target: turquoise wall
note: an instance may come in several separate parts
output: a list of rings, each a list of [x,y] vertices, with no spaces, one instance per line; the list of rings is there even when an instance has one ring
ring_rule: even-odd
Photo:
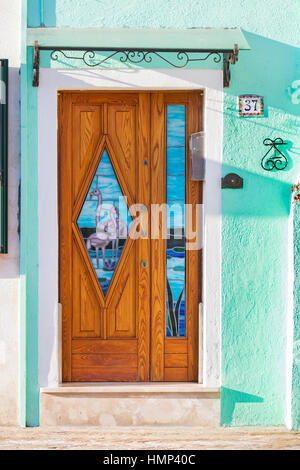
[[[294,212],[294,261],[295,269],[294,292],[294,323],[293,346],[293,351],[294,357],[292,375],[292,424],[294,429],[300,429],[300,274],[300,236],[298,235],[300,224],[300,206],[296,206]]]
[[[300,0],[290,0],[284,4],[279,0],[227,0],[226,4],[217,0],[155,0],[144,2],[137,0],[28,0],[28,26],[33,27],[44,26],[71,27],[241,27],[251,48],[250,52],[241,53],[238,63],[231,68],[232,77],[230,89],[224,89],[224,146],[222,174],[235,171],[244,178],[244,190],[222,190],[222,374],[221,415],[223,425],[274,425],[284,423],[286,400],[285,391],[287,324],[288,219],[290,215],[290,184],[296,181],[300,170],[300,104],[292,103],[293,82],[300,79],[300,43],[299,28]],[[260,161],[265,152],[262,142],[265,137],[282,137],[288,144],[289,165],[285,171],[268,173],[261,168]],[[265,118],[245,119],[238,117],[236,107],[237,96],[245,92],[265,95]],[[293,427],[299,427],[300,408],[299,403],[299,367],[295,362],[293,371]],[[295,317],[295,341],[300,338],[299,311],[297,306]],[[295,283],[295,306],[300,305],[300,291]],[[295,254],[296,268],[300,270],[300,254]]]
[[[21,426],[39,426],[39,395],[38,372],[38,203],[37,193],[38,189],[37,132],[37,119],[38,115],[37,100],[37,88],[31,87],[33,58],[32,48],[26,48],[26,26],[27,0],[22,0],[22,37],[21,60],[21,196],[20,223],[21,227],[20,246],[20,422]]]

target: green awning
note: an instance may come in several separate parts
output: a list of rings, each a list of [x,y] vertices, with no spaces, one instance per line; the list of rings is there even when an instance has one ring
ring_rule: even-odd
[[[117,49],[139,49],[169,51],[211,51],[215,50],[220,52],[233,50],[235,44],[238,45],[239,50],[249,50],[250,48],[240,28],[205,28],[171,29],[167,28],[153,29],[113,28],[27,28],[27,46],[34,46],[35,41],[38,41],[39,46],[56,48],[69,47],[95,48],[96,47],[108,50]]]
[[[28,28],[27,33],[27,46],[34,46],[33,69],[33,86],[39,86],[40,51],[45,50],[51,51],[51,60],[58,60],[59,55],[65,58],[83,62],[88,67],[98,67],[111,58],[118,58],[123,63],[128,62],[133,64],[148,63],[152,61],[152,56],[158,57],[169,66],[183,68],[192,62],[203,61],[214,55],[214,63],[220,63],[223,56],[223,81],[224,87],[228,87],[230,82],[230,64],[237,63],[239,50],[249,50],[250,48],[240,28],[219,28],[164,29],[100,28]],[[102,59],[93,60],[99,51],[110,53]],[[81,51],[81,55],[69,56],[67,51]],[[177,62],[169,58],[166,54],[177,54]],[[197,57],[192,56],[195,52]]]

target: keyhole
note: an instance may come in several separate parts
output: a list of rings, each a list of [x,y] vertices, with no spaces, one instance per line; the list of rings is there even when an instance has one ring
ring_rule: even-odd
[[[145,260],[144,259],[141,263],[141,265],[143,268],[147,268],[148,266],[148,262]]]
[[[143,165],[143,166],[147,167],[148,165],[148,161],[146,158],[145,161],[144,159],[142,163]]]

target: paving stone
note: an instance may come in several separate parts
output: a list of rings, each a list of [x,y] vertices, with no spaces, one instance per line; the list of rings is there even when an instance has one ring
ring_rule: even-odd
[[[122,450],[129,449],[136,450],[140,449],[149,450],[172,450],[189,449],[193,450],[212,449],[273,449],[300,450],[300,432],[290,432],[283,427],[263,428],[255,428],[189,427],[115,427],[99,428],[92,426],[88,427],[47,427],[32,428],[0,427],[0,450],[21,449],[75,449]]]

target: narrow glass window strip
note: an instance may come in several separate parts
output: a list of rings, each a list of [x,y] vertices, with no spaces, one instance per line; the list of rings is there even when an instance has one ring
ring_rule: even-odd
[[[185,213],[184,209],[185,199],[185,164],[186,142],[186,110],[184,105],[167,105],[167,198],[168,211],[167,226],[168,230],[167,249],[167,288],[166,297],[167,309],[166,333],[167,337],[184,337],[186,332],[185,291],[185,273],[186,269],[185,254]]]

